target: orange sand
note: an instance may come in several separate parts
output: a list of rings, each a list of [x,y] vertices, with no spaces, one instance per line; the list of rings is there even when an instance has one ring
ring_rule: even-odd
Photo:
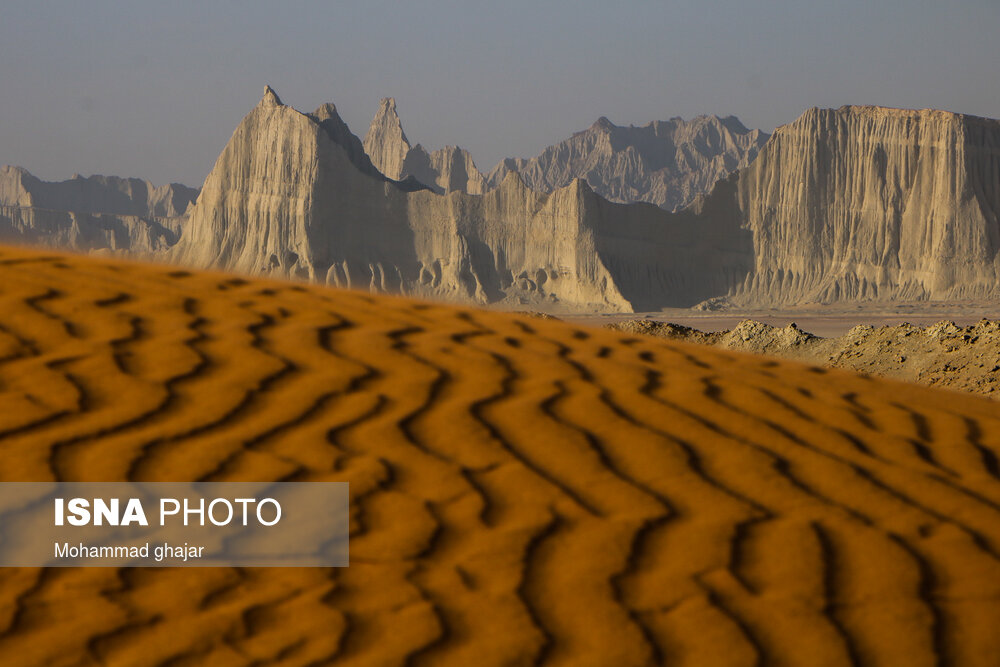
[[[321,288],[48,253],[0,248],[0,480],[325,480],[352,483],[351,567],[342,569],[0,569],[0,655],[4,664],[211,665],[283,664],[392,665],[757,665],[936,664],[995,665],[1000,652],[1000,411],[993,401],[788,363],[548,321]]]

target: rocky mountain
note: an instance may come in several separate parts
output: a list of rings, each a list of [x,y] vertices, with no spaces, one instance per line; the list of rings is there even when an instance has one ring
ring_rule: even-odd
[[[498,188],[477,196],[453,188],[446,196],[383,176],[395,164],[403,171],[412,154],[389,99],[362,147],[330,105],[309,116],[286,107],[269,88],[259,105],[242,121],[208,178],[172,257],[190,265],[306,278],[326,283],[480,303],[552,305],[573,310],[646,310],[691,305],[761,307],[819,302],[882,300],[1000,299],[1000,122],[938,111],[910,111],[868,107],[814,110],[776,131],[755,161],[716,183],[710,192],[674,214],[648,204],[620,204],[604,198],[580,178],[550,192],[535,191],[523,180],[531,165],[511,161]],[[616,137],[616,129],[602,122],[588,137]],[[667,132],[655,124],[636,131]]]
[[[478,197],[455,189],[446,195],[412,188],[359,167],[354,138],[325,130],[324,123],[342,124],[331,105],[323,114],[304,114],[285,106],[269,87],[259,104],[241,122],[210,173],[170,258],[185,265],[224,268],[248,273],[293,276],[337,285],[479,303],[550,304],[577,310],[632,310],[693,303],[721,292],[750,269],[751,238],[737,226],[706,231],[695,211],[671,215],[651,205],[619,205],[601,198],[581,179],[550,193],[535,192],[513,172],[494,190]],[[406,156],[389,142],[367,144],[376,167],[404,163]],[[387,112],[378,123],[388,136],[398,127]]]
[[[410,177],[440,194],[458,191],[474,194],[481,194],[486,190],[484,178],[467,151],[451,146],[428,153],[420,144],[412,147],[403,130],[393,98],[383,98],[365,137],[363,145],[365,151],[375,166],[390,179],[404,180]]]
[[[770,136],[759,130],[749,130],[735,117],[698,116],[689,122],[677,117],[667,121],[655,121],[640,127],[620,127],[603,117],[586,130],[546,149],[538,156],[529,160],[507,159],[498,164],[486,178],[487,187],[492,187],[512,171],[517,171],[529,187],[543,192],[562,187],[577,178],[584,179],[597,193],[610,200],[625,203],[644,201],[674,211],[690,204],[697,195],[708,192],[717,181],[751,163]]]
[[[156,187],[143,180],[108,176],[75,177],[61,182],[44,182],[20,167],[0,166],[0,241],[88,251],[105,250],[144,255],[163,251],[177,241],[183,216],[197,198],[198,190],[177,184]]]
[[[146,257],[164,252],[177,242],[183,218],[145,218],[137,216],[101,213],[84,213],[18,206],[0,206],[0,242],[90,252],[111,252]]]
[[[177,217],[183,215],[198,196],[198,190],[176,183],[155,187],[151,183],[139,179],[97,175],[86,177],[75,175],[71,179],[59,182],[42,181],[20,167],[4,166],[0,168],[0,206],[15,206],[74,212],[81,214],[107,214],[146,217]]]
[[[753,271],[730,293],[731,302],[747,305],[866,300],[1000,299],[1000,121],[934,110],[913,111],[872,107],[843,107],[836,110],[812,108],[791,124],[778,128],[757,159],[739,174],[733,200],[714,204],[730,211],[753,236]]]
[[[453,150],[450,171],[427,157],[433,187],[420,184],[414,158],[390,99],[363,145],[330,104],[306,115],[287,106],[268,88],[259,104],[239,124],[186,216],[153,216],[150,211],[178,212],[136,185],[122,191],[119,180],[73,179],[75,189],[47,188],[21,169],[5,168],[0,186],[0,221],[0,240],[91,250],[113,250],[191,265],[306,279],[329,284],[472,303],[584,311],[645,311],[666,307],[757,308],[851,301],[1000,300],[1000,122],[952,113],[864,107],[812,109],[791,124],[778,128],[754,161],[726,177],[676,213],[647,203],[623,204],[607,200],[580,178],[546,193],[532,188],[523,179],[535,169],[528,161],[505,160],[503,181],[483,194],[468,194],[468,175],[474,166]],[[145,213],[86,212],[97,203],[137,208]],[[131,193],[127,195],[70,199],[69,191]],[[615,137],[616,129],[603,122],[589,137]],[[405,181],[385,176],[395,168]]]
[[[717,181],[752,162],[769,136],[759,130],[749,130],[735,117],[700,116],[688,122],[678,118],[650,123],[642,127],[618,127],[603,117],[587,129],[558,144],[549,147],[533,159],[508,158],[502,161],[486,176],[477,169],[470,154],[462,148],[450,147],[429,153],[419,144],[412,147],[403,130],[394,98],[383,98],[364,139],[364,148],[377,168],[391,179],[411,177],[441,194],[456,190],[476,195],[500,186],[508,173],[516,172],[530,189],[547,192],[567,186],[578,178],[585,180],[593,190],[608,200],[621,203],[648,202],[672,211],[690,204],[696,195],[708,192]]]

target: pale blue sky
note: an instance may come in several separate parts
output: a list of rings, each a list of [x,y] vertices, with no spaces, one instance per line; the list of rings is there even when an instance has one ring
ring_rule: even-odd
[[[199,185],[237,124],[270,83],[286,103],[305,111],[332,100],[355,133],[362,137],[381,96],[395,96],[408,138],[432,148],[454,143],[470,150],[480,169],[488,170],[503,156],[529,157],[605,115],[618,125],[706,113],[738,115],[747,126],[768,129],[793,120],[807,107],[858,104],[938,108],[1000,118],[1000,0],[841,0],[824,2],[777,0],[669,0],[665,2],[445,2],[185,2],[53,2],[0,0],[0,163],[18,164],[49,180],[100,172]]]

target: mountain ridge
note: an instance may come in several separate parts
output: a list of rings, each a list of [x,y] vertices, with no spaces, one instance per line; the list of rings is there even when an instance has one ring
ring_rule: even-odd
[[[383,98],[365,136],[364,145],[375,166],[392,179],[411,176],[440,193],[458,190],[472,194],[479,194],[497,187],[509,171],[519,171],[528,186],[544,193],[568,185],[574,178],[582,178],[597,192],[609,200],[624,203],[644,201],[675,211],[689,204],[695,196],[707,191],[717,180],[752,161],[769,135],[759,130],[749,130],[734,116],[698,116],[687,122],[678,116],[666,121],[654,121],[642,126],[618,126],[602,115],[588,128],[574,133],[567,139],[548,147],[534,158],[504,158],[490,172],[480,173],[468,151],[452,145],[429,153],[420,143],[412,146],[403,129],[394,97]]]
[[[777,128],[753,162],[727,173],[675,213],[649,203],[612,202],[580,177],[548,192],[533,190],[527,161],[507,159],[499,185],[480,194],[423,185],[410,173],[402,182],[386,176],[376,161],[396,160],[399,169],[420,145],[397,151],[407,141],[391,98],[383,99],[381,127],[398,128],[399,145],[382,142],[374,160],[330,103],[306,114],[285,106],[269,87],[262,99],[239,123],[186,216],[168,217],[85,214],[0,203],[0,236],[6,239],[87,250],[110,250],[162,258],[191,266],[306,279],[327,284],[485,305],[584,311],[649,311],[666,307],[759,308],[816,303],[969,300],[1000,300],[1000,121],[937,110],[904,110],[870,106],[807,109],[797,120]],[[688,122],[658,121],[642,127],[619,128],[604,117],[579,136],[608,148],[636,133],[692,136],[725,123],[739,130],[735,117]],[[645,155],[626,141],[621,152],[637,166],[671,158],[669,150]],[[6,169],[0,195],[16,200],[22,171]],[[716,132],[717,145],[727,146],[727,135]]]
[[[372,120],[363,142],[364,149],[376,167],[389,178],[395,180],[413,179],[440,194],[458,191],[474,194],[482,194],[486,190],[484,178],[467,151],[456,146],[449,146],[429,152],[421,144],[411,145],[404,131],[396,109],[395,98],[387,97],[380,100],[379,108]]]
[[[75,175],[70,179],[62,181],[43,181],[21,167],[6,165],[0,167],[0,206],[17,206],[91,214],[130,215],[144,217],[179,217],[196,201],[199,189],[175,183],[158,186],[140,179],[114,176],[94,175],[86,177]]]
[[[692,258],[725,274],[717,259],[705,263],[704,240],[692,216],[681,216],[671,225],[660,224],[667,213],[653,206],[623,206],[604,201],[581,179],[551,193],[537,193],[526,186],[520,174],[509,174],[498,188],[477,196],[456,190],[444,195],[429,191],[407,191],[400,183],[360,170],[345,147],[323,131],[315,117],[263,100],[241,121],[210,174],[171,257],[178,263],[260,274],[299,277],[329,284],[486,304],[535,305],[554,304],[580,310],[632,310],[638,304],[696,302],[724,286],[719,279],[692,278]],[[749,239],[734,229],[715,254],[727,260],[726,243],[737,246],[744,257]],[[648,285],[663,287],[664,294],[650,302]]]
[[[733,302],[743,304],[913,299],[1000,298],[1000,121],[932,109],[906,110],[869,106],[846,106],[836,109],[810,108],[792,123],[779,127],[756,161],[740,173],[735,212],[755,237],[754,270],[732,293]]]

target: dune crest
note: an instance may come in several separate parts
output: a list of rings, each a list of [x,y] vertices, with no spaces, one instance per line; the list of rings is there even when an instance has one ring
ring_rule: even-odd
[[[3,248],[1,252],[0,476],[5,480],[248,480],[349,481],[352,506],[351,566],[343,569],[110,569],[6,570],[0,573],[0,651],[24,664],[136,663],[432,665],[570,664],[574,665],[933,664],[991,665],[1000,651],[1000,415],[992,401],[746,355],[544,320],[284,282]]]

